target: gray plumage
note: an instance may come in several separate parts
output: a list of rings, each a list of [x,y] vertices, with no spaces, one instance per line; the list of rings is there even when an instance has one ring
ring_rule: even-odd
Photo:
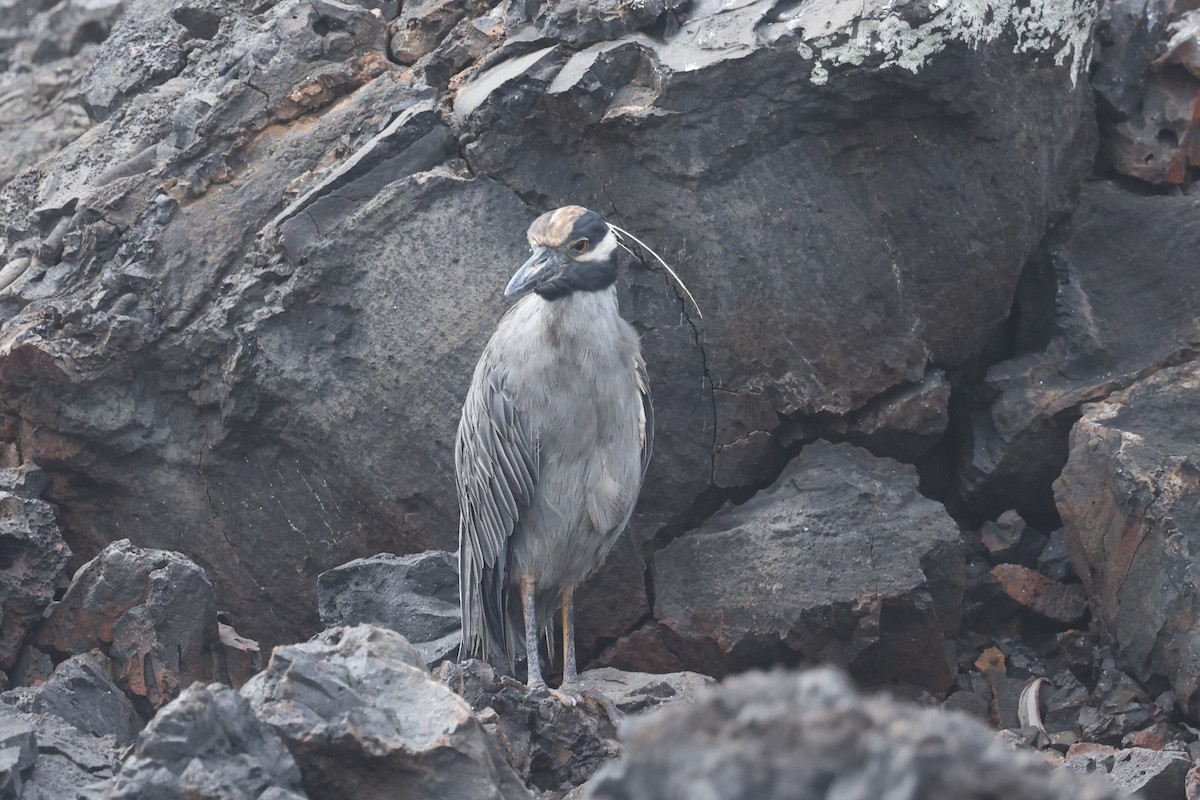
[[[535,643],[557,601],[564,602],[564,684],[574,678],[570,593],[600,565],[632,516],[652,447],[653,421],[646,371],[635,330],[619,316],[615,287],[616,236],[598,215],[578,207],[566,207],[541,216],[529,229],[534,256],[512,277],[507,294],[528,292],[505,314],[479,360],[463,409],[455,451],[461,513],[459,550],[464,654],[510,662],[526,647],[532,685],[542,682]],[[523,588],[530,588],[530,597],[517,599]]]

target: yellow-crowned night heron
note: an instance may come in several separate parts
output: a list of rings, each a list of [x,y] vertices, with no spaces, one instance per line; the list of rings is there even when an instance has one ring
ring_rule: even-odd
[[[647,376],[636,332],[619,316],[616,289],[618,240],[600,214],[575,205],[545,213],[533,222],[526,234],[533,253],[508,282],[505,295],[522,297],[503,317],[480,358],[465,402],[456,443],[457,484],[461,508],[459,555],[464,658],[474,656],[501,661],[509,667],[523,649],[527,657],[529,686],[544,687],[538,653],[539,632],[550,627],[556,603],[562,602],[564,686],[577,678],[573,630],[573,590],[600,565],[631,517],[653,446],[653,420]],[[517,637],[524,619],[524,642]]]

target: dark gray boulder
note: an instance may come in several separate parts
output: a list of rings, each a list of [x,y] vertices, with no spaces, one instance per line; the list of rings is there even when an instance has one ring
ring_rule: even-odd
[[[952,685],[957,667],[946,656],[946,637],[957,632],[965,574],[959,529],[942,506],[918,494],[915,469],[849,445],[818,442],[806,447],[773,485],[741,505],[716,514],[695,531],[677,539],[654,555],[655,619],[679,641],[670,644],[686,667],[711,674],[798,658],[846,666],[872,681],[906,681],[942,693]]]
[[[318,580],[318,608],[323,624],[328,627],[349,626],[366,623],[388,628],[402,634],[421,654],[426,664],[431,667],[456,653],[461,641],[457,565],[457,555],[444,551],[426,551],[418,554],[399,556],[387,553],[352,561],[321,574]]]
[[[992,516],[1013,507],[1030,521],[1054,521],[1055,511],[1050,485],[1067,460],[1067,438],[1083,404],[1103,397],[1164,366],[1186,359],[1200,341],[1200,273],[1194,268],[1196,252],[1200,252],[1200,230],[1193,223],[1200,210],[1196,197],[1139,196],[1104,181],[1086,184],[1069,226],[1051,238],[1043,255],[1032,264],[1014,337],[1022,353],[990,368],[971,400],[969,430],[963,430],[959,489],[978,515]]]
[[[161,709],[139,737],[136,746],[112,779],[91,788],[82,796],[91,800],[175,800],[179,798],[224,798],[228,800],[259,800],[267,796],[276,800],[300,800],[306,796],[300,785],[300,769],[275,729],[257,718],[246,700],[230,687],[219,684],[204,685],[197,682],[182,691],[175,699]]]
[[[1040,754],[1010,750],[989,728],[964,714],[925,709],[883,696],[867,697],[857,694],[845,676],[829,669],[802,673],[753,673],[729,679],[721,686],[703,692],[694,705],[677,704],[643,718],[623,736],[624,754],[591,781],[581,796],[589,800],[666,800],[670,798],[755,798],[759,800],[873,800],[880,797],[916,797],[933,800],[986,797],[1010,800],[1114,800],[1125,795],[1100,780],[1053,768]]]
[[[59,664],[47,681],[36,686],[16,688],[0,695],[0,701],[29,714],[52,714],[82,731],[96,737],[111,736],[119,747],[132,743],[143,725],[131,701],[112,681],[112,664],[108,658],[95,652],[74,656]]]
[[[1200,716],[1200,601],[1200,493],[1200,362],[1164,369],[1103,401],[1085,405],[1083,415],[1071,432],[1069,459],[1054,487],[1072,563],[1087,589],[1091,610],[1102,634],[1115,645],[1120,665],[1142,682],[1156,676],[1166,677],[1187,714]]]
[[[26,714],[0,702],[0,796],[7,800],[58,800],[80,796],[91,785],[112,776],[119,764],[115,741],[110,737],[95,737],[84,732],[53,715]]]
[[[0,667],[12,668],[29,633],[42,618],[43,612],[53,599],[56,591],[64,584],[66,567],[72,553],[61,537],[52,506],[38,498],[45,481],[37,470],[19,469],[0,469],[0,542],[4,543],[0,556]]]
[[[241,688],[258,717],[275,728],[298,761],[307,795],[315,800],[351,797],[367,800],[401,800],[442,797],[466,800],[524,800],[531,795],[495,748],[465,701],[426,672],[422,655],[397,632],[369,625],[327,629],[309,642],[275,648],[266,669]]]

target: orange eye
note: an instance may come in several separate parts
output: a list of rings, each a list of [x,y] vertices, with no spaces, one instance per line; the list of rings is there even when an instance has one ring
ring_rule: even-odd
[[[584,253],[588,251],[590,244],[589,240],[585,238],[582,238],[577,240],[570,245],[571,249],[578,253]]]

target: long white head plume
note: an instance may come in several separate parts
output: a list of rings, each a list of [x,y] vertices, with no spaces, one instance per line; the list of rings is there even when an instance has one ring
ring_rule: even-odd
[[[666,270],[683,291],[696,309],[699,318],[703,320],[703,315],[694,297],[686,285],[678,275],[661,256],[637,237],[609,221],[606,221],[609,227],[621,235],[627,237],[652,255]],[[618,244],[632,256],[638,258],[635,252],[622,241],[618,240]]]

